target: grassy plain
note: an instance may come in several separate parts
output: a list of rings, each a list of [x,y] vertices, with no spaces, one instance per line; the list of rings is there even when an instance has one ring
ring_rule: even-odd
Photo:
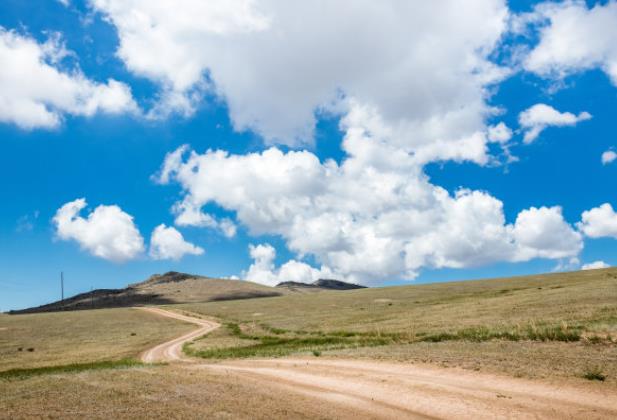
[[[188,353],[206,358],[281,356],[294,353],[428,362],[510,374],[516,376],[552,378],[580,378],[597,371],[604,375],[607,383],[617,385],[617,269],[608,269],[515,278],[368,289],[342,292],[323,292],[317,295],[299,295],[240,301],[215,302],[172,306],[177,310],[200,314],[218,319],[225,324],[224,328],[184,347]]]
[[[90,370],[79,373],[45,375],[13,380],[0,380],[0,418],[15,419],[48,418],[79,419],[97,419],[122,418],[132,419],[161,418],[174,419],[197,418],[220,419],[262,419],[285,418],[303,419],[328,418],[362,418],[362,412],[321,401],[317,405],[312,398],[295,393],[285,393],[283,398],[280,388],[275,388],[262,381],[256,382],[248,378],[202,369],[191,369],[181,365],[102,370]]]
[[[167,318],[154,316],[143,311],[128,309],[111,309],[0,316],[0,372],[12,369],[26,369],[82,363],[90,363],[134,358],[145,349],[194,329],[193,325]]]

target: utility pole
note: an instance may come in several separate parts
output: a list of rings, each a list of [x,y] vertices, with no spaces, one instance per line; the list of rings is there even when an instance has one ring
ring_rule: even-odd
[[[63,305],[64,301],[64,278],[62,270],[61,272],[61,302]]]

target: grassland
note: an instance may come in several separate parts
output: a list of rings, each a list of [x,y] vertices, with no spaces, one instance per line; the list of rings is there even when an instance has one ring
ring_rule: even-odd
[[[553,378],[583,378],[598,370],[613,385],[617,384],[617,269],[608,269],[506,279],[397,287],[339,292],[324,292],[317,295],[294,295],[256,300],[219,302],[173,306],[178,310],[210,316],[222,321],[226,326],[205,339],[186,345],[185,352],[206,358],[280,356],[297,353],[322,354],[330,356],[361,357],[435,363],[511,374],[517,376]]]
[[[373,359],[458,368],[532,378],[559,383],[576,382],[579,389],[610,393],[617,391],[617,269],[482,281],[409,286],[311,294],[298,294],[269,298],[169,305],[169,309],[219,321],[223,327],[185,346],[186,353],[214,361],[227,358],[266,357],[301,355],[316,358]],[[8,316],[0,314],[0,418],[64,417],[73,418],[205,417],[210,418],[313,418],[336,417],[339,406],[291,392],[281,397],[281,389],[266,381],[191,365],[145,366],[133,360],[141,351],[195,328],[191,325],[132,309],[110,309]],[[353,416],[346,410],[339,417]]]
[[[142,351],[163,341],[170,339],[194,328],[192,325],[157,316],[133,309],[105,309],[101,310],[62,312],[6,316],[0,316],[0,372],[15,369],[27,369],[88,363],[115,361],[135,357]]]
[[[44,375],[9,381],[0,380],[0,418],[15,419],[48,418],[77,419],[97,419],[122,418],[132,419],[155,418],[179,419],[194,418],[223,419],[268,419],[279,418],[312,419],[363,417],[361,412],[355,413],[347,409],[341,413],[341,407],[321,401],[318,405],[310,397],[287,392],[282,399],[280,389],[271,387],[266,383],[201,369],[188,369],[182,366],[169,365],[154,367],[138,367],[123,369],[90,370],[79,373]]]

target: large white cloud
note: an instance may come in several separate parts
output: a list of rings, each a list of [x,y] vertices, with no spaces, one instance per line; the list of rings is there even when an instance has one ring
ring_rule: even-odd
[[[53,128],[60,124],[63,114],[90,116],[98,112],[112,113],[135,112],[137,108],[128,86],[112,79],[103,84],[88,79],[77,69],[66,71],[60,70],[60,62],[68,53],[57,36],[53,36],[46,42],[41,44],[35,40],[0,27],[0,113],[0,121],[15,124],[24,129],[43,128]]]
[[[389,127],[392,139],[424,160],[444,159],[471,160],[486,164],[486,118],[495,111],[485,102],[490,93],[486,88],[506,75],[507,71],[494,65],[487,59],[507,28],[508,10],[504,0],[413,2],[401,0],[367,1],[325,1],[291,2],[284,0],[185,0],[178,2],[155,0],[90,0],[92,6],[103,14],[117,29],[120,41],[118,55],[131,71],[160,83],[163,92],[161,104],[156,111],[164,113],[173,109],[189,114],[202,93],[213,93],[227,103],[232,122],[237,130],[250,129],[262,135],[266,141],[296,145],[312,141],[316,112],[347,113],[354,102],[373,108]]]
[[[63,240],[73,240],[79,243],[80,247],[95,256],[115,262],[123,262],[134,259],[140,256],[144,250],[144,241],[133,221],[133,217],[126,213],[119,207],[115,205],[101,205],[97,207],[85,218],[80,216],[80,212],[88,205],[84,197],[65,204],[57,211],[53,219],[57,237]]]
[[[596,4],[593,8],[588,8],[585,1],[578,1],[548,2],[539,5],[530,17],[535,23],[541,23],[540,42],[525,59],[524,64],[525,69],[536,73],[542,76],[562,78],[572,73],[599,67],[609,76],[613,84],[617,86],[617,2],[609,1],[604,4]]]
[[[524,137],[523,141],[528,144],[535,141],[542,131],[548,127],[553,126],[561,127],[566,126],[573,126],[582,121],[590,119],[591,115],[587,112],[582,112],[577,115],[570,112],[560,112],[547,104],[536,104],[520,113],[519,118],[519,123],[524,132]]]
[[[587,236],[592,238],[609,237],[617,238],[617,215],[610,203],[605,203],[600,206],[589,210],[582,213],[581,221],[578,225],[579,230]]]
[[[149,255],[154,259],[161,260],[166,259],[177,260],[181,259],[184,255],[201,255],[205,252],[202,248],[186,241],[180,232],[174,228],[161,224],[155,228],[151,235]]]
[[[330,160],[322,162],[312,153],[305,151],[283,152],[275,148],[244,155],[231,155],[223,151],[192,152],[184,157],[171,153],[163,165],[159,182],[179,182],[185,192],[184,199],[175,207],[197,212],[206,204],[214,203],[236,214],[236,219],[254,235],[273,234],[284,238],[289,249],[301,257],[311,255],[327,269],[348,280],[367,283],[395,277],[413,278],[421,268],[466,267],[501,261],[523,261],[538,257],[555,259],[576,256],[582,247],[581,236],[564,220],[559,207],[532,208],[520,213],[514,224],[506,224],[501,201],[482,191],[460,190],[454,195],[430,183],[417,157],[392,144],[387,127],[362,108],[350,113],[340,124],[345,133],[342,146],[347,156],[340,165]],[[265,258],[256,266],[260,273],[275,272],[276,280],[281,279],[271,264],[273,258]]]

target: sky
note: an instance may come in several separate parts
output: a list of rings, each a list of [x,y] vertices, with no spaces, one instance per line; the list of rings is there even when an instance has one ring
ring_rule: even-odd
[[[427,2],[385,1],[189,0],[170,2],[159,0],[4,0],[0,10],[0,311],[43,304],[60,298],[59,275],[64,271],[66,295],[102,288],[116,288],[171,270],[272,284],[288,280],[310,282],[324,277],[376,286],[421,283],[597,268],[617,264],[617,198],[612,182],[617,172],[617,1],[536,2],[491,0]]]

